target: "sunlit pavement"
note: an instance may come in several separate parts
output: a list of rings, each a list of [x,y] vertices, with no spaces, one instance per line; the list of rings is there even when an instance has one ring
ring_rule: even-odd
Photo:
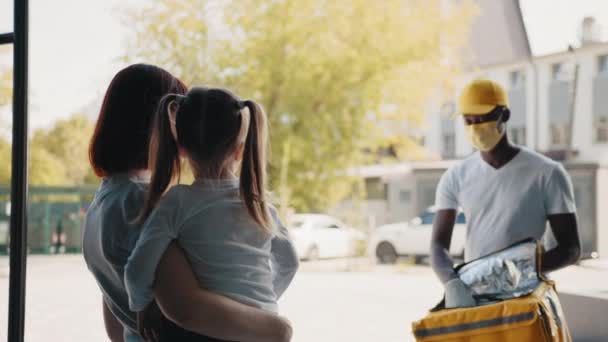
[[[378,266],[364,259],[350,260],[333,260],[302,264],[301,271],[281,301],[281,313],[292,321],[295,331],[294,342],[331,341],[367,342],[374,341],[411,341],[410,322],[422,317],[428,309],[438,301],[441,295],[441,288],[428,267],[408,265]],[[86,269],[80,255],[65,256],[33,256],[28,259],[26,342],[68,341],[106,341],[101,314],[101,297],[95,283]],[[584,282],[593,282],[597,279],[606,279],[607,269],[591,267],[576,267],[559,273],[555,276],[561,289],[574,289]],[[7,264],[6,258],[0,258],[0,341],[6,340],[8,281],[5,268]]]
[[[303,263],[302,269],[281,301],[281,312],[293,322],[295,333],[294,341],[408,341],[410,321],[421,316],[440,296],[440,288],[427,268],[421,267],[398,266],[392,267],[376,267],[370,262],[360,261],[332,260],[313,263]],[[96,285],[79,255],[67,256],[31,256],[28,261],[26,342],[68,341],[106,341],[101,314],[101,298]],[[0,341],[6,340],[8,279],[5,273],[0,279]],[[6,265],[6,258],[1,258],[0,265]]]

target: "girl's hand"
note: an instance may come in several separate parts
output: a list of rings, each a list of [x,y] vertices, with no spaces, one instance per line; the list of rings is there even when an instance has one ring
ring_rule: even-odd
[[[162,322],[163,316],[161,311],[155,301],[150,304],[144,310],[137,313],[137,319],[138,331],[139,333],[145,341],[157,342],[160,341],[160,330]]]

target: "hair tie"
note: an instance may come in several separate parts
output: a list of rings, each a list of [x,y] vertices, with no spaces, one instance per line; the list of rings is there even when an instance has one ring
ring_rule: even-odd
[[[237,101],[237,106],[238,110],[241,110],[245,108],[246,106],[246,101]]]
[[[180,106],[187,97],[187,96],[179,94],[175,94],[175,100],[174,100],[177,105]]]

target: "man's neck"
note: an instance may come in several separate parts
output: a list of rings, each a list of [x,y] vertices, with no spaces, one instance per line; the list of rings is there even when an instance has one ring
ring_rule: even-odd
[[[508,139],[506,134],[492,150],[485,152],[480,152],[483,160],[496,169],[500,169],[502,167],[514,158],[521,149],[511,144]]]

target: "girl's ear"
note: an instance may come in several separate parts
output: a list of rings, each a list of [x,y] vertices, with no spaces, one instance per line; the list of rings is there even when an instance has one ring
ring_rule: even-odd
[[[242,142],[238,144],[233,153],[233,159],[238,162],[241,162],[243,158],[245,142]]]

